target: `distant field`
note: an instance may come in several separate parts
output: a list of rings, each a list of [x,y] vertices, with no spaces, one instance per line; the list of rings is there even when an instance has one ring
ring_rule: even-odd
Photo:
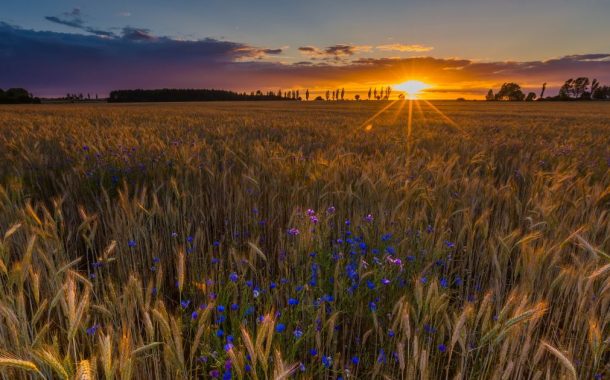
[[[371,120],[388,102],[359,102],[257,102],[0,106],[0,350],[8,362],[0,367],[1,378],[72,378],[89,370],[106,379],[234,378],[273,379],[292,374],[302,379],[501,379],[602,379],[610,374],[610,102],[545,103],[413,102],[411,129],[408,125],[409,102],[398,102]]]

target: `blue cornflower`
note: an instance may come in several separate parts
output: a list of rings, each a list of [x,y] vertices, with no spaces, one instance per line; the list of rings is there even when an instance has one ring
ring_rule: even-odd
[[[180,303],[181,307],[184,309],[188,308],[188,307],[190,304],[190,300],[182,300]]]
[[[293,332],[294,337],[297,339],[301,338],[303,335],[303,331],[298,328],[296,328]]]
[[[428,280],[427,277],[423,276],[420,278],[420,282],[423,284],[426,284]]]
[[[191,314],[191,318],[194,320],[196,320],[198,317],[198,313],[197,311],[193,311]]]
[[[278,323],[276,326],[275,330],[277,333],[281,333],[285,331],[286,329],[286,328],[285,324],[281,323]]]
[[[391,281],[389,279],[385,278],[381,280],[381,283],[384,285],[389,285]]]
[[[309,350],[309,354],[312,356],[317,356],[318,353],[316,349],[314,348],[313,348]]]
[[[371,280],[367,280],[367,287],[372,290],[375,289],[375,283],[372,281]]]
[[[357,365],[358,365],[360,360],[357,356],[353,356],[351,359],[352,364]]]
[[[325,368],[330,368],[330,367],[332,364],[332,358],[329,356],[323,356],[322,359],[322,363]]]
[[[288,300],[288,304],[291,306],[295,306],[299,304],[299,300],[295,298],[291,298]]]
[[[372,312],[376,312],[377,310],[377,306],[375,302],[369,302],[369,308]]]
[[[235,303],[232,303],[230,307],[232,311],[235,311],[239,309],[239,305]]]
[[[218,305],[217,308],[217,310],[219,313],[223,313],[225,311],[225,307],[222,305]]]
[[[437,346],[438,350],[442,353],[446,352],[447,348],[445,345],[446,344],[441,344]]]
[[[131,249],[132,248],[136,247],[137,244],[135,240],[131,239],[129,240],[128,241],[128,245]]]
[[[86,333],[91,336],[95,335],[95,334],[97,330],[100,326],[99,324],[94,324],[94,325],[86,329]]]
[[[216,332],[216,336],[218,337],[222,337],[224,335],[224,331],[222,329],[218,329]]]
[[[236,272],[232,272],[229,276],[230,281],[233,282],[237,282],[238,280],[238,276]]]
[[[443,277],[444,278],[441,278],[439,282],[441,287],[443,288],[447,288],[448,287],[448,283],[447,279]]]

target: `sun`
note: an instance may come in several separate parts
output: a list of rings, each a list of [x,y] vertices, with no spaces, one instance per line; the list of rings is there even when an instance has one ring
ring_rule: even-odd
[[[408,99],[417,99],[419,96],[421,91],[430,87],[430,85],[420,81],[416,80],[409,80],[393,87],[398,90],[403,91]]]

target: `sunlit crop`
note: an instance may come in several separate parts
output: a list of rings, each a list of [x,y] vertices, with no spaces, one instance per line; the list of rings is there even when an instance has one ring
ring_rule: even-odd
[[[4,379],[34,378],[169,379],[205,378],[266,379],[351,379],[514,379],[601,378],[609,372],[610,296],[610,150],[610,110],[603,104],[503,104],[446,102],[430,104],[413,101],[411,128],[407,132],[406,107],[399,113],[388,111],[367,122],[384,105],[377,102],[323,103],[225,103],[157,105],[49,105],[0,107],[0,373]]]

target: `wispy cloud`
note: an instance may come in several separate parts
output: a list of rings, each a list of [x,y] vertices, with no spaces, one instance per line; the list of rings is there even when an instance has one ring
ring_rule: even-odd
[[[298,49],[303,55],[315,58],[323,58],[339,61],[343,58],[350,57],[358,53],[371,51],[372,47],[373,46],[365,45],[336,44],[324,48],[320,48],[313,46],[307,46],[299,47]]]
[[[61,25],[66,26],[97,35],[104,36],[113,36],[113,33],[109,31],[93,27],[86,25],[80,8],[73,8],[70,12],[65,12],[58,16],[46,16],[45,19],[53,23]]]
[[[394,43],[390,44],[385,44],[377,46],[376,47],[377,50],[384,51],[411,52],[428,52],[434,49],[433,47],[419,44],[409,44]]]

